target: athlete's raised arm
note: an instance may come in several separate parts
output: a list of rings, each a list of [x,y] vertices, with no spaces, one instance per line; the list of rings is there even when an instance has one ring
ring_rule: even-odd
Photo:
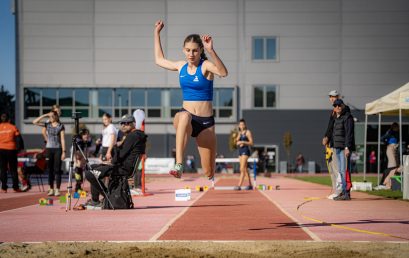
[[[204,62],[204,66],[205,70],[217,75],[221,77],[225,77],[229,74],[228,73],[227,69],[221,60],[218,56],[213,48],[213,42],[212,37],[208,35],[203,35],[202,38],[204,48],[209,55],[210,55],[212,62],[208,61]]]
[[[180,62],[171,61],[165,58],[163,52],[161,44],[160,33],[162,29],[164,26],[164,24],[162,20],[158,20],[155,24],[154,37],[154,47],[155,63],[159,66],[166,69],[173,71],[177,71],[183,64],[185,62],[178,61]]]

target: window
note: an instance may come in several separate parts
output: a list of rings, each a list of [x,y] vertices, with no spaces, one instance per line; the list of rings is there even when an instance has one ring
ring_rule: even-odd
[[[25,88],[27,89],[24,89],[24,118],[35,117],[36,117],[40,116],[41,102],[41,89],[34,88],[30,89]]]
[[[24,88],[24,115],[25,119],[31,119],[37,117],[50,110],[52,105],[59,104],[62,110],[62,118],[66,118],[65,122],[71,121],[72,111],[80,112],[82,118],[89,122],[99,122],[104,112],[110,113],[116,121],[126,114],[130,114],[137,109],[143,109],[146,113],[146,117],[153,122],[171,122],[176,113],[181,109],[183,100],[181,88],[86,88]],[[235,121],[235,110],[237,106],[236,99],[236,91],[234,87],[228,88],[214,88],[213,93],[213,99],[214,115],[216,119],[223,121]]]
[[[147,117],[161,117],[161,103],[162,101],[161,92],[162,94],[161,89],[156,88],[154,89],[147,89],[147,111],[146,113]]]
[[[267,60],[270,61],[278,61],[278,46],[277,37],[253,37],[252,40],[252,60],[257,61]]]
[[[114,104],[115,108],[114,117],[121,117],[125,115],[130,113],[129,110],[129,90],[127,89],[114,89]]]
[[[74,103],[75,111],[77,112],[81,112],[81,117],[88,118],[86,117],[90,117],[90,105],[89,96],[90,90],[88,89],[74,89],[74,97],[75,101]]]
[[[181,106],[183,101],[182,90],[178,88],[174,88],[176,89],[170,89],[170,107],[171,117],[174,117],[176,114],[181,108]]]
[[[253,87],[253,106],[256,108],[276,108],[277,106],[277,86],[275,85],[257,85]]]
[[[61,110],[61,117],[70,117],[72,116],[73,102],[73,90],[71,89],[60,89],[58,92],[58,102],[60,106]]]
[[[104,113],[108,113],[111,115],[113,115],[112,108],[113,104],[112,97],[112,89],[99,89],[97,90],[98,94],[98,104],[97,102],[98,108],[98,117],[102,117]]]
[[[214,89],[214,96],[213,100],[214,114],[216,118],[228,118],[233,119],[234,112],[233,111],[234,89],[232,88],[217,88],[219,89]]]

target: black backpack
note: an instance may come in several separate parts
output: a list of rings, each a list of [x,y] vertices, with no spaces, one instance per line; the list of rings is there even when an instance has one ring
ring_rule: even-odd
[[[111,176],[110,180],[109,180],[107,196],[109,200],[105,199],[104,204],[104,209],[133,209],[134,207],[128,183],[127,177],[123,176]]]

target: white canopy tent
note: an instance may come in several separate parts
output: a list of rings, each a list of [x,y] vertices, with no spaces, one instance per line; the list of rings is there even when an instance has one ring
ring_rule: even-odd
[[[367,129],[368,115],[378,115],[378,158],[377,156],[378,164],[377,168],[378,174],[378,182],[379,184],[380,164],[380,149],[381,127],[381,119],[382,115],[391,116],[399,116],[400,138],[400,142],[402,142],[402,116],[404,115],[409,116],[409,82],[404,85],[396,90],[376,100],[366,104],[365,111],[365,121],[364,162],[364,181],[366,176],[366,175],[367,143]],[[403,161],[402,158],[402,144],[399,149],[400,149],[400,164],[402,165]]]

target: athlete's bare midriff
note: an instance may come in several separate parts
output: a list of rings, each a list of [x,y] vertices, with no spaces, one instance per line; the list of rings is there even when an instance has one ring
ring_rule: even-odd
[[[213,116],[213,111],[212,102],[210,101],[183,101],[183,108],[185,109],[192,114],[198,116],[204,117],[208,117]]]

